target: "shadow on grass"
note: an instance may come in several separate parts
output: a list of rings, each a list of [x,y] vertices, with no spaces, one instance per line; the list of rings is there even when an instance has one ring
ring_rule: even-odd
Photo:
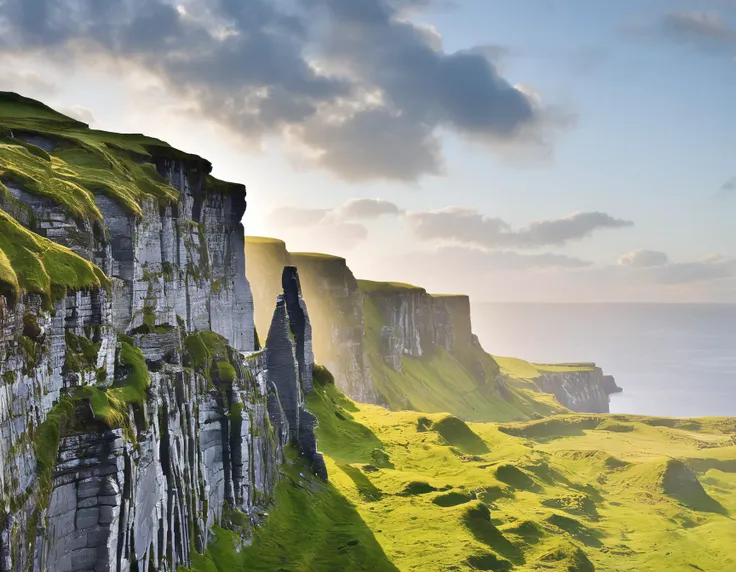
[[[490,512],[488,508],[481,502],[477,502],[472,506],[468,507],[464,512],[462,517],[463,523],[478,541],[487,545],[499,554],[517,564],[525,563],[522,551],[516,546],[503,536],[502,532],[491,523]]]
[[[345,464],[339,464],[338,467],[352,480],[356,487],[361,498],[367,502],[375,502],[381,499],[383,495],[382,491],[376,487],[364,473],[358,468]]]
[[[600,539],[600,533],[593,529],[587,527],[577,520],[573,518],[557,514],[553,514],[545,521],[568,533],[574,538],[587,546],[598,548],[604,546]]]
[[[681,461],[672,459],[668,461],[662,477],[661,483],[663,492],[683,505],[695,511],[716,513],[727,516],[729,513],[727,509],[705,491],[697,477],[687,465]]]
[[[285,468],[285,478],[276,488],[274,502],[264,523],[254,530],[253,544],[243,548],[240,534],[216,527],[209,547],[204,555],[193,554],[191,569],[195,572],[231,572],[237,570],[254,570],[331,572],[343,570],[373,572],[399,572],[386,555],[370,529],[351,502],[338,492],[332,484],[325,484],[312,476],[304,478],[299,474],[309,474],[308,468],[298,462],[294,466]]]
[[[497,467],[495,471],[495,475],[498,480],[516,489],[529,491],[537,493],[541,492],[542,488],[525,472],[514,465],[509,464],[505,464]]]

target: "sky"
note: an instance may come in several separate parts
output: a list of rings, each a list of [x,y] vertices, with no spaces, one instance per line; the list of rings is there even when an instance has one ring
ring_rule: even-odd
[[[99,129],[146,133],[211,160],[216,176],[244,183],[248,187],[247,234],[282,237],[291,251],[318,251],[344,256],[357,277],[415,283],[435,292],[469,293],[476,301],[609,302],[736,302],[736,0],[595,0],[127,0],[111,3],[88,0],[0,0],[0,88],[36,98]]]

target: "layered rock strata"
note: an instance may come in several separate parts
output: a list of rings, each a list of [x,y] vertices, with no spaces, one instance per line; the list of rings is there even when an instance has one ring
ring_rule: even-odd
[[[470,305],[468,296],[431,295],[423,288],[401,284],[358,281],[364,295],[371,303],[370,311],[378,313],[382,328],[380,345],[384,361],[397,372],[401,372],[403,356],[420,357],[432,354],[436,349],[441,348],[451,353],[460,353],[474,345],[480,345],[472,332],[470,314]]]
[[[299,276],[296,268],[288,266],[283,269],[283,294],[278,297],[275,311],[266,342],[266,361],[269,381],[273,389],[270,394],[269,409],[275,411],[281,410],[283,415],[274,415],[276,431],[286,436],[291,441],[298,443],[301,450],[311,464],[313,469],[324,481],[328,478],[323,456],[318,453],[314,429],[316,425],[316,418],[307,409],[305,403],[305,395],[313,391],[312,371],[314,363],[310,322],[306,306],[302,297]]]
[[[42,253],[46,239],[65,246],[105,271],[109,286],[54,289],[52,298],[24,290],[17,300],[0,296],[0,571],[172,571],[191,563],[192,550],[205,551],[215,525],[226,526],[234,512],[241,513],[237,521],[257,524],[279,477],[283,450],[293,439],[311,459],[317,473],[327,478],[314,438],[314,419],[304,406],[303,389],[310,387],[312,360],[308,315],[297,285],[288,285],[284,296],[302,312],[292,326],[282,303],[289,345],[257,352],[250,285],[246,279],[242,217],[246,207],[244,187],[211,178],[209,162],[141,136],[94,135],[104,141],[84,146],[84,126],[16,95],[5,99],[23,112],[41,110],[51,123],[32,119],[32,129],[10,129],[0,153],[15,153],[29,173],[44,172],[62,191],[79,188],[61,180],[53,169],[83,157],[79,172],[98,183],[87,188],[88,211],[74,211],[64,196],[42,192],[42,181],[18,175],[0,177],[0,208],[36,235]],[[269,359],[283,350],[293,356],[294,368],[288,372]],[[287,387],[298,414],[283,409]],[[141,195],[134,205],[114,184]],[[288,332],[293,328],[299,332],[299,347]],[[130,180],[114,180],[113,167]],[[131,173],[146,172],[145,180],[135,180]],[[60,126],[71,131],[55,135]]]

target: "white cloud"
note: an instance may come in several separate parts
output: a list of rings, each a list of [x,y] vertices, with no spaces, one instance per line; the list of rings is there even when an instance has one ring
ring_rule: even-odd
[[[605,213],[597,212],[578,212],[560,218],[535,221],[525,228],[514,230],[504,220],[483,215],[475,209],[460,207],[447,207],[436,211],[413,212],[407,214],[408,223],[416,237],[426,240],[440,239],[487,248],[535,248],[549,246],[560,246],[570,241],[586,238],[599,229],[628,227],[634,224],[629,221],[615,218]]]
[[[664,252],[642,249],[622,255],[619,259],[618,263],[621,265],[631,267],[648,267],[661,266],[668,263],[668,256]]]

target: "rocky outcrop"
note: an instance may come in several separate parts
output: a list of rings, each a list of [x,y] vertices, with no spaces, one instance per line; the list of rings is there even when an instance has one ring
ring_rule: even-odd
[[[313,350],[316,361],[326,366],[334,375],[336,385],[347,395],[359,402],[376,403],[376,396],[371,379],[364,342],[363,296],[353,275],[343,258],[320,254],[298,253],[289,253],[284,242],[273,239],[249,236],[246,241],[246,254],[248,261],[248,275],[253,288],[256,322],[259,331],[264,331],[271,318],[270,311],[276,298],[282,291],[282,271],[285,266],[292,265],[298,267],[304,299],[309,307],[313,339]]]
[[[310,309],[314,334],[314,350],[316,359],[333,373],[337,387],[354,400],[365,403],[376,403],[376,393],[372,383],[364,339],[365,328],[363,309],[363,295],[353,274],[343,258],[314,254],[296,253],[291,255],[292,264],[298,267],[306,300]]]
[[[191,550],[205,551],[215,525],[224,525],[235,511],[239,521],[257,524],[278,479],[283,448],[296,441],[323,479],[327,474],[314,437],[315,418],[304,408],[304,390],[311,388],[312,354],[308,314],[295,273],[284,278],[284,297],[276,311],[275,329],[286,333],[286,338],[273,336],[274,347],[258,352],[253,323],[253,301],[246,277],[242,217],[246,207],[244,187],[211,178],[209,162],[141,136],[119,136],[115,143],[81,146],[63,160],[85,156],[80,172],[91,164],[107,165],[109,180],[90,186],[87,210],[77,210],[61,196],[38,191],[41,183],[17,176],[0,189],[0,208],[36,235],[67,247],[103,270],[110,285],[55,288],[52,298],[24,290],[15,300],[0,294],[0,571],[171,571],[191,563]],[[11,130],[25,161],[45,161],[38,170],[50,169],[47,154],[76,147],[72,131],[55,136],[39,121],[38,132]],[[61,118],[66,129],[83,130],[83,125]],[[118,171],[131,179],[113,179]]]
[[[603,375],[602,380],[603,384],[603,388],[606,394],[609,395],[616,393],[622,392],[624,389],[617,385],[615,379],[612,375]]]
[[[323,480],[327,480],[327,472],[323,456],[318,453],[315,434],[316,419],[305,407],[305,395],[313,391],[312,373],[314,366],[311,331],[308,313],[302,297],[298,272],[296,268],[288,266],[283,269],[283,295],[279,296],[266,343],[266,361],[268,383],[273,387],[271,408],[277,410],[276,397],[282,413],[274,416],[277,421],[276,430],[288,436],[289,440],[297,443],[315,471]]]
[[[596,367],[579,371],[544,372],[534,380],[543,392],[554,394],[560,403],[574,412],[600,413],[609,413],[609,400],[604,383],[604,377],[601,369]]]

